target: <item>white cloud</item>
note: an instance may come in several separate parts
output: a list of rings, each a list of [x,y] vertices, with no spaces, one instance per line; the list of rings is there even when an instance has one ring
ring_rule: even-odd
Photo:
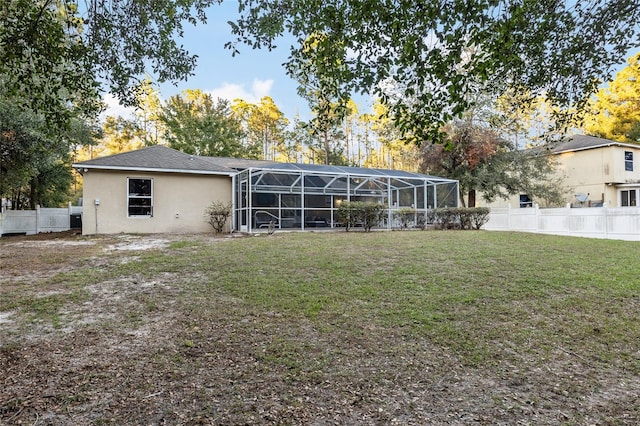
[[[214,89],[208,92],[215,98],[220,98],[232,101],[239,98],[251,103],[258,103],[261,98],[269,95],[273,86],[273,80],[264,80],[254,79],[250,90],[247,90],[244,84],[229,83],[225,83],[220,87]]]
[[[117,99],[112,94],[108,93],[104,95],[103,100],[106,106],[106,110],[100,115],[100,119],[103,120],[108,116],[120,116],[129,119],[133,119],[135,110],[134,108],[122,106]]]
[[[265,96],[269,96],[269,94],[273,85],[273,80],[269,80],[261,81],[263,80],[254,79],[252,86],[253,92],[258,99],[259,99]]]

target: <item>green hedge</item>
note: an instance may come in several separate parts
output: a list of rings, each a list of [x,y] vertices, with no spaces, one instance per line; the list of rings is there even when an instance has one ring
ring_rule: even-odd
[[[427,223],[433,225],[437,229],[462,229],[467,230],[474,229],[479,230],[488,221],[490,209],[485,207],[474,207],[472,208],[441,208],[428,211],[426,217],[414,209],[405,208],[394,212],[394,216],[400,220],[402,228],[406,228],[416,218],[416,225],[424,230]],[[376,226],[384,219],[386,212],[385,206],[377,203],[369,203],[357,201],[349,202],[344,201],[337,210],[337,215],[344,225],[346,232],[355,227],[362,227],[364,231],[369,231],[372,227]]]
[[[344,224],[346,232],[347,231],[354,227],[361,226],[367,233],[374,226],[378,225],[384,217],[385,210],[385,206],[377,203],[370,203],[357,201],[349,202],[345,201],[337,208],[337,215]]]
[[[489,217],[490,209],[485,207],[475,207],[471,208],[443,208],[428,211],[427,221],[432,224],[438,229],[480,229],[488,221]]]

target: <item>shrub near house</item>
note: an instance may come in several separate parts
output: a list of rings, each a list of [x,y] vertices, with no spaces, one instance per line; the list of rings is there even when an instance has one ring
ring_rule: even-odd
[[[232,205],[229,203],[224,203],[220,201],[215,201],[205,210],[205,218],[206,222],[210,224],[216,233],[222,233],[227,223],[232,211]]]
[[[472,208],[445,208],[430,210],[427,214],[427,222],[432,224],[438,229],[459,229],[468,230],[472,229],[479,230],[489,219],[490,209],[485,207],[476,207]],[[372,227],[377,225],[385,216],[385,210],[383,205],[376,203],[354,202],[345,202],[338,208],[338,216],[344,225],[347,232],[351,227],[362,226],[365,231],[369,231]],[[400,220],[403,229],[408,227],[408,223],[413,219],[416,213],[415,209],[401,209],[396,214]],[[418,222],[420,228],[425,229],[424,224],[420,224],[420,216]]]
[[[384,213],[384,208],[383,204],[356,201],[352,202],[343,202],[337,210],[338,217],[343,221],[347,233],[351,227],[362,226],[365,232],[370,231],[372,227],[377,225],[383,219]]]
[[[427,218],[428,222],[433,224],[437,229],[472,229],[479,230],[489,219],[490,209],[485,207],[474,207],[472,208],[449,208],[437,209],[429,211]]]

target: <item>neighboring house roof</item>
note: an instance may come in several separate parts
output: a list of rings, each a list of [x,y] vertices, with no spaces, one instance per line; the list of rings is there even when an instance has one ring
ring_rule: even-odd
[[[136,150],[90,160],[72,164],[74,168],[79,169],[124,170],[184,173],[213,174],[231,176],[237,174],[236,170],[214,163],[208,158],[188,154],[160,145],[156,145]]]
[[[565,152],[570,152],[591,149],[613,146],[616,146],[640,149],[640,145],[636,144],[624,143],[616,141],[585,135],[573,135],[572,137],[559,143],[550,149],[553,154],[559,154]]]

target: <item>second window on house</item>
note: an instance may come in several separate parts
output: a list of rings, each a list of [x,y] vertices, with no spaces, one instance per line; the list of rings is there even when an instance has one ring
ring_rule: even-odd
[[[625,171],[633,171],[633,152],[629,151],[625,151],[624,153],[625,163]]]
[[[531,198],[526,194],[520,194],[520,208],[526,208],[533,207],[533,202]]]
[[[637,193],[635,189],[631,189],[633,190],[626,190],[620,191],[621,199],[620,207],[630,207],[637,206],[637,203],[636,198]]]
[[[153,179],[128,178],[127,181],[128,192],[127,201],[128,217],[151,217],[153,214]]]

